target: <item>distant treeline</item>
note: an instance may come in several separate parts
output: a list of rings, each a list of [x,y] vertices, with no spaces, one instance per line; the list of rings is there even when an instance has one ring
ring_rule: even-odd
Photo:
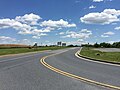
[[[62,46],[53,45],[47,46],[49,45],[43,46],[38,46],[36,42],[33,46],[29,45],[25,45],[15,44],[0,44],[0,49],[9,49],[18,48],[22,48],[35,49],[45,47],[80,47],[78,45],[74,45]]]
[[[99,44],[97,43],[93,44],[95,45],[87,44],[83,44],[80,46],[84,47],[82,46],[89,47],[93,47],[100,48],[98,47],[109,48],[120,48],[120,42],[115,42],[112,44],[104,42]]]

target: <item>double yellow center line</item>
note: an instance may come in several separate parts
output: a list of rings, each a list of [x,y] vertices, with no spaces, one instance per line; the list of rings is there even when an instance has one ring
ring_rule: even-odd
[[[92,84],[98,85],[104,87],[106,87],[112,89],[120,90],[120,87],[115,86],[103,83],[92,80],[78,76],[67,72],[61,70],[54,67],[50,65],[46,62],[45,61],[46,58],[60,54],[61,53],[56,53],[58,54],[52,54],[44,57],[40,59],[41,64],[48,68],[49,69],[55,72],[68,77],[76,79],[82,81]]]

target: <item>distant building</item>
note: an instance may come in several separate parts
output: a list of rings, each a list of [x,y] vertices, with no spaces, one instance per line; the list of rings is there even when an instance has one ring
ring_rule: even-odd
[[[66,43],[64,42],[57,42],[57,46],[66,46]]]
[[[62,43],[62,46],[66,46],[66,43]]]
[[[57,46],[62,46],[62,42],[57,42]]]

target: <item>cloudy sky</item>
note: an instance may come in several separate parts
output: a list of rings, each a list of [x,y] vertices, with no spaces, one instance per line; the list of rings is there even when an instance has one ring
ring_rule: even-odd
[[[100,43],[101,42],[109,42],[111,43],[115,41],[120,41],[120,0],[11,0],[13,1],[7,0],[1,0],[0,3],[0,44],[7,43],[32,44],[31,45],[36,42],[39,44],[54,44],[58,41],[62,41],[67,43],[68,44],[72,44],[91,43],[91,44],[96,42]]]

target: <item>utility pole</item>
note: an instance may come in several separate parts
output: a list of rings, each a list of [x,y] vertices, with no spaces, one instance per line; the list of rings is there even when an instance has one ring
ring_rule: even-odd
[[[42,47],[42,42],[41,45]]]
[[[88,51],[89,49],[89,42],[88,44]]]

